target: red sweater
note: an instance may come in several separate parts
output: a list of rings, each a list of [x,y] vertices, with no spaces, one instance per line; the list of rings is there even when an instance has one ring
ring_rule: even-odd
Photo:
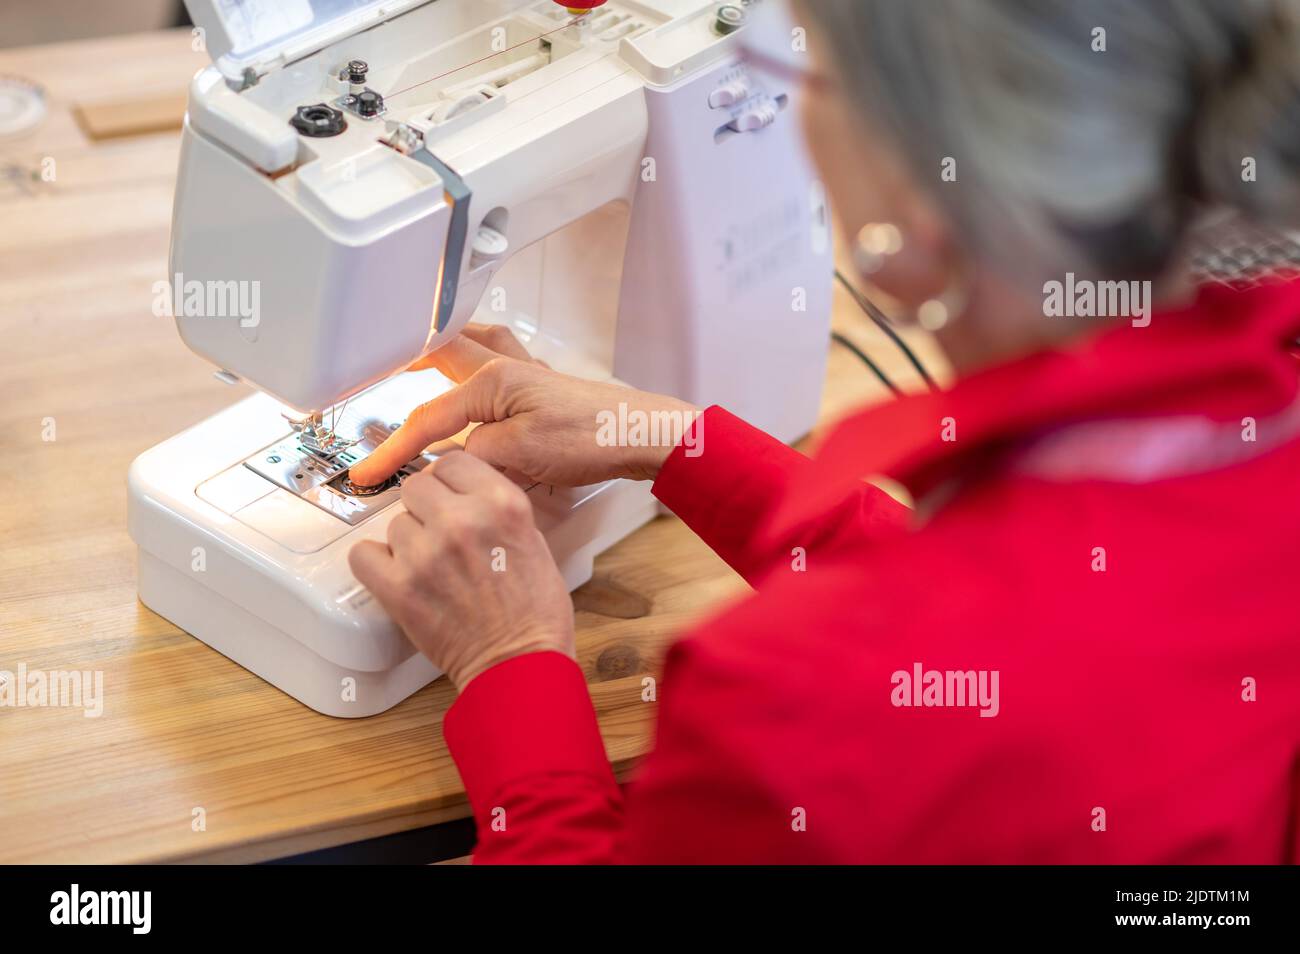
[[[967,378],[945,393],[914,396],[860,414],[840,426],[811,461],[717,408],[706,411],[703,455],[674,452],[655,483],[654,493],[753,585],[756,591],[685,636],[670,651],[656,691],[660,708],[656,745],[625,795],[613,780],[580,667],[558,653],[527,654],[476,677],[445,717],[444,731],[477,817],[479,862],[1081,862],[1224,863],[1296,860],[1300,794],[1300,626],[1294,605],[1300,568],[1300,451],[1296,365],[1288,347],[1300,330],[1300,283],[1241,292],[1204,289],[1193,307],[1156,314],[1148,328],[1115,327],[1069,349],[1038,354]],[[915,514],[863,481],[880,473],[904,482],[921,501]]]

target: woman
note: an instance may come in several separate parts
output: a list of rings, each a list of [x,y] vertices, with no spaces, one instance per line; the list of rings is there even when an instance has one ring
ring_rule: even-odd
[[[1300,28],[1294,0],[1095,2],[820,0],[796,11],[809,39],[804,120],[814,156],[869,279],[934,328],[959,376],[951,390],[905,398],[848,419],[810,461],[714,406],[702,414],[706,452],[596,446],[596,412],[618,404],[681,411],[680,401],[554,374],[497,329],[473,328],[432,359],[460,386],[418,410],[352,477],[374,483],[430,443],[479,421],[466,446],[403,485],[408,514],[393,521],[387,545],[363,542],[352,552],[353,571],[462,693],[443,724],[479,823],[479,861],[1274,862],[1295,858],[1300,803],[1300,650],[1292,596],[1300,555],[1300,410],[1292,345],[1300,331],[1300,287],[1281,281],[1189,291],[1177,278],[1192,211],[1208,203],[1300,221]],[[521,492],[493,468],[510,466],[549,484],[583,484],[616,476],[654,480],[654,492],[756,588],[671,649],[662,678],[656,747],[625,797],[613,781],[574,648],[572,605]],[[880,473],[905,483],[919,504],[912,513],[862,479]],[[1088,287],[1093,305],[1132,295],[1111,317],[1079,317]],[[484,555],[500,545],[510,554],[510,573],[493,573]]]

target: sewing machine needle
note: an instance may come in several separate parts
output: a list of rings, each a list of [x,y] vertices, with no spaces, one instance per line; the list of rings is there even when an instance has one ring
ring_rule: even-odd
[[[338,420],[342,421],[345,416],[347,403],[350,401],[350,397],[344,401],[341,409],[338,415]]]

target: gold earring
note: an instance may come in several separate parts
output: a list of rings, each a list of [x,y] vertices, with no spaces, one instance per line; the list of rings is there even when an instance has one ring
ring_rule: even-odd
[[[959,281],[953,281],[940,296],[925,301],[916,309],[916,319],[919,326],[928,332],[936,332],[948,325],[952,320],[964,312],[968,301],[968,296],[963,283]]]
[[[858,232],[855,238],[852,256],[855,265],[864,277],[869,276],[880,270],[887,259],[901,250],[903,246],[902,234],[896,225],[887,222],[866,224]]]

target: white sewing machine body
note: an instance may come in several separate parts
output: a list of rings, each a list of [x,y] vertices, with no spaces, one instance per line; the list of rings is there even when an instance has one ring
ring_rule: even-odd
[[[798,145],[793,89],[771,89],[739,62],[734,35],[717,32],[718,4],[692,0],[615,0],[577,20],[550,0],[190,0],[217,66],[195,76],[184,131],[170,255],[178,328],[188,347],[262,391],[139,456],[130,472],[130,530],[140,549],[140,597],[145,604],[314,709],[342,717],[382,712],[437,676],[350,573],[346,552],[360,539],[385,539],[388,522],[401,511],[398,481],[373,496],[354,496],[341,483],[348,465],[372,449],[416,406],[451,385],[436,372],[397,373],[455,336],[469,319],[506,324],[554,368],[725,406],[786,441],[809,431],[818,409],[829,330],[830,277],[829,216]],[[647,486],[613,481],[577,490],[531,487],[538,522],[571,588],[589,579],[594,556],[655,515]],[[304,448],[281,413],[340,408],[337,435],[357,443],[331,462]],[[347,128],[327,136],[300,135],[289,119],[316,103],[344,117]],[[354,59],[369,64],[363,88],[382,95],[381,113],[367,119],[354,111],[361,84],[339,74]],[[437,448],[408,465],[408,474],[436,455]]]

